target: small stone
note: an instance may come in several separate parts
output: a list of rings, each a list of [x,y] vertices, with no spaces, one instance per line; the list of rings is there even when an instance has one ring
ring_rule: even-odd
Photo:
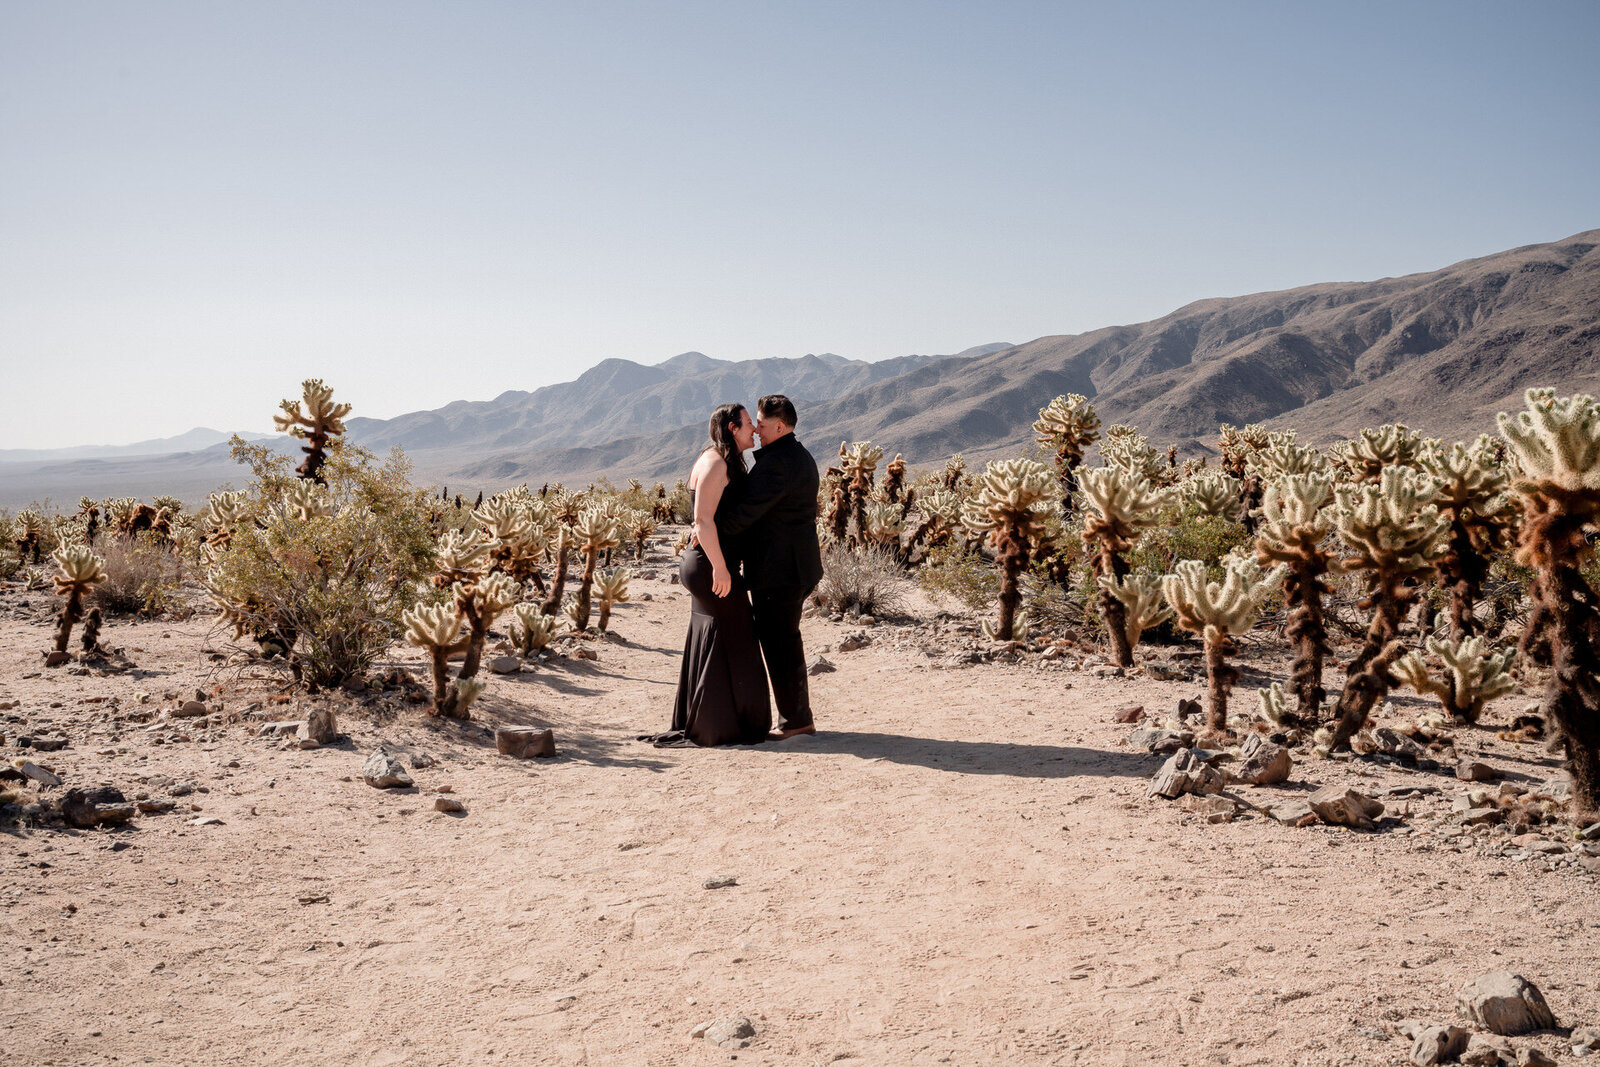
[[[1176,742],[1178,747],[1186,747],[1183,741],[1183,736],[1180,732],[1158,728],[1147,728],[1132,731],[1128,738],[1129,747],[1155,753],[1160,746],[1168,742]]]
[[[807,666],[806,671],[809,676],[816,676],[827,673],[832,673],[837,670],[836,666],[819,654],[811,659]]]
[[[131,820],[136,813],[136,807],[132,804],[109,804],[111,805],[98,806],[95,813],[97,823],[105,825],[126,823]]]
[[[1481,975],[1458,992],[1457,1003],[1458,1010],[1476,1024],[1494,1033],[1505,1035],[1514,1035],[1555,1028],[1556,1022],[1540,990],[1525,978],[1508,971],[1496,971]]]
[[[1145,662],[1144,669],[1147,677],[1159,681],[1186,681],[1189,677],[1189,672],[1168,662],[1160,660],[1153,660]]]
[[[1501,772],[1489,765],[1479,761],[1463,760],[1456,764],[1455,773],[1457,779],[1465,781],[1492,781],[1502,777]]]
[[[1557,1067],[1557,1061],[1536,1047],[1527,1047],[1518,1050],[1516,1054],[1516,1061],[1519,1067]]]
[[[96,804],[87,797],[82,789],[74,788],[68,790],[61,799],[59,805],[62,818],[68,825],[80,828],[87,828],[96,825]]]
[[[49,668],[60,666],[71,661],[72,658],[70,652],[52,650],[45,656],[44,665]]]
[[[1216,824],[1233,821],[1238,811],[1238,805],[1233,801],[1221,796],[1208,796],[1186,795],[1179,801],[1179,806],[1182,810],[1205,817],[1208,823]]]
[[[1504,820],[1505,811],[1497,806],[1488,805],[1469,808],[1460,814],[1458,821],[1464,825],[1493,825]]]
[[[1509,1043],[1497,1036],[1479,1033],[1473,1033],[1468,1040],[1467,1047],[1460,1057],[1460,1062],[1469,1067],[1501,1067],[1501,1063],[1509,1063],[1513,1057]]]
[[[840,641],[837,647],[837,651],[843,653],[854,651],[866,647],[872,643],[871,635],[858,631],[844,636]]]
[[[159,814],[169,812],[175,808],[177,802],[169,800],[140,800],[135,803],[138,811],[145,814]]]
[[[1113,716],[1113,721],[1122,724],[1128,724],[1140,722],[1145,716],[1143,705],[1131,704],[1117,709]]]
[[[36,736],[31,738],[31,746],[35,751],[46,752],[58,751],[68,746],[68,738],[60,736]],[[23,739],[19,738],[19,747],[27,747],[20,744]]]
[[[438,764],[438,760],[427,753],[416,753],[411,758],[411,764],[414,769],[425,769],[434,766]]]
[[[592,661],[598,661],[598,655],[597,651],[588,648],[578,647],[573,652],[574,657],[581,660]]]
[[[414,786],[414,782],[402,765],[399,760],[385,750],[379,749],[370,755],[363,764],[361,772],[366,783],[376,788],[401,788]]]
[[[1293,762],[1288,750],[1256,734],[1250,734],[1240,748],[1240,762],[1231,772],[1232,779],[1245,784],[1258,785],[1278,784],[1288,779],[1293,766]]]
[[[751,1022],[747,1017],[734,1015],[722,1017],[698,1025],[690,1033],[690,1038],[703,1039],[724,1049],[741,1049],[749,1046],[749,1039],[755,1037],[755,1030]]]
[[[515,656],[506,655],[491,658],[486,665],[491,672],[504,675],[518,673],[522,668],[522,660]]]
[[[1413,1038],[1413,1044],[1410,1054],[1411,1061],[1419,1067],[1432,1067],[1437,1064],[1456,1060],[1467,1047],[1470,1031],[1460,1027],[1439,1025],[1419,1026],[1409,1029],[1402,1027],[1402,1032]]]
[[[1293,826],[1299,825],[1309,819],[1315,820],[1316,816],[1308,803],[1298,800],[1289,800],[1270,805],[1266,810],[1271,817],[1282,824]]]
[[[297,734],[303,721],[293,720],[262,723],[257,729],[257,736],[268,737],[284,737]]]
[[[1353,789],[1341,789],[1336,786],[1329,786],[1318,790],[1309,797],[1307,802],[1311,809],[1327,824],[1369,829],[1373,824],[1373,820],[1383,813],[1384,807],[1382,803],[1366,797]]]
[[[441,812],[452,813],[462,813],[466,811],[464,804],[459,800],[446,796],[437,796],[434,805],[434,809]]]
[[[297,724],[295,737],[302,742],[310,741],[318,745],[330,744],[339,737],[335,713],[329,708],[313,708],[308,715],[307,719]]]
[[[519,758],[546,758],[555,757],[556,753],[553,731],[549,729],[542,730],[527,728],[500,728],[495,730],[496,747],[499,753]]]
[[[1575,1027],[1569,1035],[1569,1043],[1575,1048],[1581,1048],[1591,1051],[1600,1051],[1600,1030],[1589,1027]]]
[[[200,700],[190,700],[185,702],[178,708],[171,712],[173,718],[198,718],[209,714],[209,710],[206,704]]]
[[[1099,666],[1093,668],[1091,672],[1094,676],[1103,678],[1120,677],[1125,676],[1125,670],[1119,666],[1106,664]]]
[[[705,879],[702,883],[703,889],[712,890],[732,887],[738,885],[737,879],[732,876],[713,876]]]
[[[190,825],[200,827],[224,825],[223,819],[215,816],[202,816],[190,821]]]

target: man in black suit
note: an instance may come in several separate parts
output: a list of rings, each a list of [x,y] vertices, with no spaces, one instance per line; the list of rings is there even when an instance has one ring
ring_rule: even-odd
[[[763,447],[756,449],[744,499],[730,519],[725,532],[738,537],[743,550],[744,578],[751,591],[755,630],[767,667],[779,715],[779,731],[771,737],[781,740],[802,733],[815,734],[800,626],[803,604],[823,575],[816,526],[819,477],[816,462],[793,433],[798,418],[793,403],[784,395],[768,395],[758,399],[756,432]]]

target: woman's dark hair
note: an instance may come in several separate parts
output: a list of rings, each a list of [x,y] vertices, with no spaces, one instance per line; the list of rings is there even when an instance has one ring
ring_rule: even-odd
[[[743,420],[744,405],[737,403],[728,403],[717,407],[710,418],[709,432],[712,448],[725,460],[730,484],[741,483],[747,474],[744,456],[737,443],[733,431]]]

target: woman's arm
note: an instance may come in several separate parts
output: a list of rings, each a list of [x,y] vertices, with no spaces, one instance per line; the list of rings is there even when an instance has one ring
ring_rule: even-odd
[[[724,461],[713,452],[707,452],[696,463],[697,476],[694,492],[694,533],[713,567],[712,592],[719,597],[727,596],[732,591],[732,577],[720,545],[715,519],[716,511],[722,495],[728,484],[728,477]]]

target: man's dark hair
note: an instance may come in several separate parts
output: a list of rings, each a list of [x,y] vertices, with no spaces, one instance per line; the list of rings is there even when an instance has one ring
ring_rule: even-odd
[[[781,421],[792,429],[797,428],[797,412],[792,402],[785,396],[781,394],[772,394],[760,397],[757,403],[757,410],[760,416],[777,419]]]

